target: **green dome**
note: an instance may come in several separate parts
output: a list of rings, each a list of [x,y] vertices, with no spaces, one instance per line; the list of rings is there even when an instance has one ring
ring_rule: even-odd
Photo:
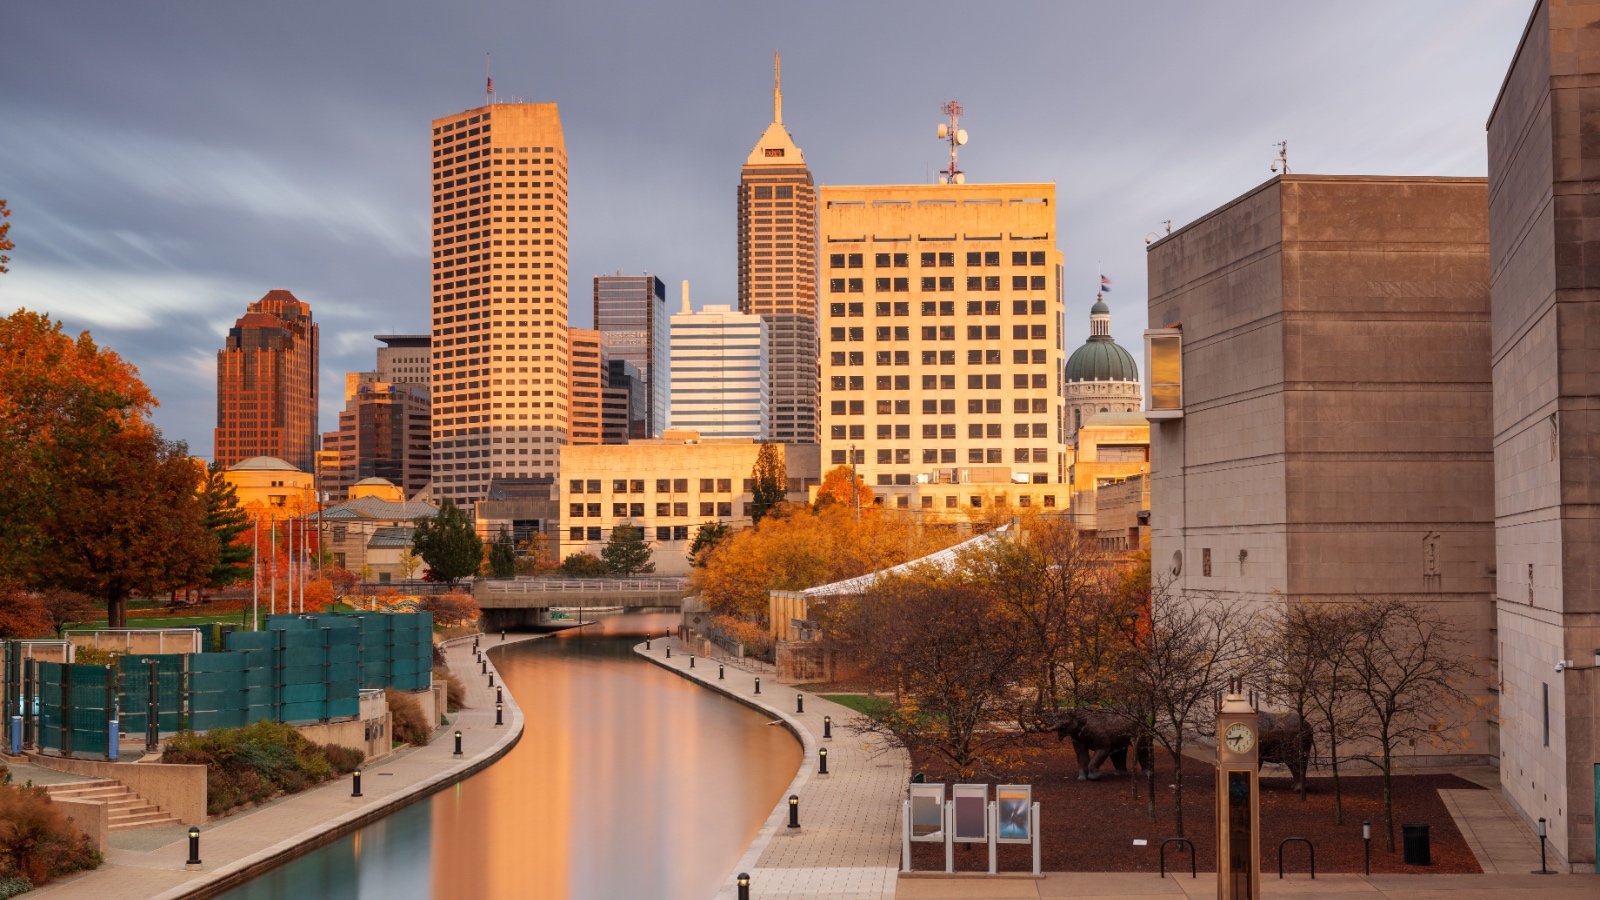
[[[1108,336],[1091,336],[1084,345],[1077,349],[1068,360],[1065,367],[1065,378],[1068,383],[1089,381],[1139,382],[1139,377],[1136,364],[1131,354]]]

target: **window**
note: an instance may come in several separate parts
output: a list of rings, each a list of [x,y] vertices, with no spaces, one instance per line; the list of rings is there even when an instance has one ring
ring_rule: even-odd
[[[569,505],[569,517],[574,518],[584,517],[584,504],[580,503],[574,503]]]
[[[629,516],[635,518],[642,518],[644,515],[644,511],[645,505],[642,503],[629,503]]]
[[[664,518],[670,516],[670,503],[666,502],[658,502],[655,506],[655,516],[658,518]]]
[[[716,503],[716,514],[722,518],[731,518],[733,515],[733,503],[726,501]]]
[[[595,494],[601,493],[601,481],[598,479],[591,479],[586,482],[586,493]]]
[[[628,503],[612,503],[612,516],[616,518],[623,518],[628,516]]]
[[[675,502],[673,505],[673,515],[676,517],[687,517],[689,514],[689,504],[686,502]]]
[[[1145,332],[1145,354],[1147,378],[1146,401],[1146,417],[1152,419],[1174,419],[1183,417],[1181,332],[1177,329],[1153,329]]]
[[[656,493],[670,493],[671,489],[671,484],[670,479],[656,479]]]
[[[586,529],[587,537],[589,541],[597,542],[602,540],[601,534],[602,530],[599,526],[591,526]]]
[[[584,493],[584,481],[580,480],[571,480],[570,485],[570,492],[574,494],[580,494]]]
[[[636,479],[629,482],[629,492],[634,493],[641,494],[645,493],[644,481],[641,479]]]
[[[676,493],[687,492],[688,488],[688,479],[673,479],[673,491]]]
[[[569,533],[569,540],[581,543],[584,539],[585,529],[581,526],[575,526],[570,528]]]
[[[656,526],[656,540],[659,542],[666,542],[671,540],[671,526]]]
[[[701,517],[712,517],[715,513],[715,502],[700,502],[699,507]]]
[[[700,479],[699,484],[699,490],[703,493],[709,493],[714,491],[715,487],[715,481],[712,479]]]
[[[945,498],[945,507],[948,509],[955,509],[958,505],[958,498],[954,495],[947,495]]]
[[[1043,495],[1043,507],[1052,508],[1056,506],[1056,496],[1051,494]]]

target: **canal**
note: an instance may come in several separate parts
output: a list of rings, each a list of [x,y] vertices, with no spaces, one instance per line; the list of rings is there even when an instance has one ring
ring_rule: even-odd
[[[328,897],[351,898],[706,898],[715,893],[782,794],[801,761],[800,746],[783,727],[768,725],[769,718],[634,656],[630,649],[648,629],[660,635],[677,616],[642,614],[604,617],[598,625],[507,648],[495,660],[525,715],[525,734],[508,755],[474,777],[412,805],[222,895],[230,900]],[[367,770],[369,779],[382,778],[381,762]]]

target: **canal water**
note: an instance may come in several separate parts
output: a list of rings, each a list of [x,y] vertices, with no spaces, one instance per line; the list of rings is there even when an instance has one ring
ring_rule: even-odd
[[[222,895],[230,900],[278,898],[599,898],[706,898],[715,893],[778,800],[800,763],[801,751],[791,734],[759,713],[635,657],[630,649],[648,629],[660,635],[676,617],[646,614],[605,617],[595,626],[507,648],[495,661],[525,714],[525,734],[511,752],[483,772]],[[383,777],[380,763],[366,770],[369,781]]]

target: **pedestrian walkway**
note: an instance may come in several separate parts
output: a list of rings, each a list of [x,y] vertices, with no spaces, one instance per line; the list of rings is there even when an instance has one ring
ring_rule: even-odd
[[[1485,874],[1525,874],[1540,868],[1538,837],[1507,805],[1498,784],[1483,790],[1439,790],[1439,794],[1462,836]],[[1596,893],[1600,895],[1600,885],[1596,885]]]
[[[428,793],[458,781],[493,762],[512,747],[523,731],[523,715],[509,692],[504,695],[504,726],[494,725],[496,694],[476,659],[470,636],[444,644],[448,667],[465,683],[467,707],[426,746],[409,748],[363,768],[362,798],[352,798],[349,777],[202,826],[199,871],[187,871],[188,846],[187,829],[158,829],[130,834],[165,837],[153,846],[114,844],[99,869],[53,882],[27,896],[51,900],[139,900],[182,897],[203,887],[214,888],[240,883],[297,855],[306,842],[347,832],[382,817]],[[453,731],[462,732],[463,757],[454,756]],[[513,633],[504,640],[505,645],[543,636]],[[485,650],[504,645],[497,635],[482,637]]]
[[[804,752],[801,769],[717,895],[718,900],[735,898],[734,876],[741,871],[751,875],[751,895],[766,900],[876,900],[895,896],[900,846],[900,808],[910,776],[909,757],[903,749],[886,749],[875,736],[857,734],[842,725],[857,713],[817,696],[804,695],[804,713],[796,712],[796,690],[779,684],[769,675],[761,681],[761,695],[754,694],[757,674],[728,665],[719,681],[717,661],[700,657],[690,669],[690,655],[675,639],[654,639],[649,650],[641,643],[635,651],[656,663],[781,719],[800,737]],[[788,829],[790,794],[798,796],[800,829]],[[818,774],[820,749],[827,749],[829,775]],[[824,738],[824,716],[832,717],[832,740]]]
[[[1523,875],[1325,875],[1312,880],[1303,875],[1283,880],[1264,875],[1261,881],[1262,896],[1271,900],[1496,900],[1531,897],[1541,900],[1591,900],[1600,894],[1600,877],[1589,875],[1543,876]],[[898,897],[902,900],[1014,900],[1020,898],[1096,897],[1123,900],[1173,900],[1177,898],[1213,898],[1218,895],[1215,875],[1207,872],[1194,880],[1186,876],[1162,878],[1148,873],[1049,873],[1044,879],[964,877],[910,877],[900,880]]]

